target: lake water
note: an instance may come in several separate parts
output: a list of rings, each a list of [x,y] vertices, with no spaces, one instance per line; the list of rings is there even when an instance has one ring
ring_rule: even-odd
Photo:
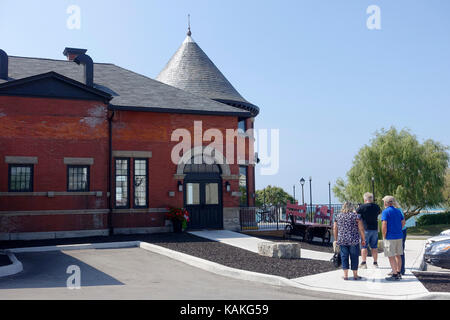
[[[423,215],[434,214],[442,213],[446,210],[442,208],[437,208],[435,209],[423,210],[420,214],[407,220],[406,223],[406,227],[414,227],[416,224],[416,219]]]

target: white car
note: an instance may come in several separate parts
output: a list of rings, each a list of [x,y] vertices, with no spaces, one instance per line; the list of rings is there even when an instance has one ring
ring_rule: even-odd
[[[450,236],[450,229],[443,231],[439,234],[442,236],[445,235],[443,236],[448,235]]]
[[[428,239],[427,238],[426,247],[427,247],[433,243],[435,242],[447,240],[450,240],[450,234],[442,234],[442,233],[438,236],[432,237]],[[444,232],[446,232],[445,230]]]

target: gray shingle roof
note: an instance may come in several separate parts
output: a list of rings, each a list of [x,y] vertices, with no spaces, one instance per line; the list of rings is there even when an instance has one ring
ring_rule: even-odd
[[[156,80],[184,90],[193,93],[212,99],[217,99],[248,103],[238,92],[192,38],[188,35],[180,47],[157,77]]]
[[[173,110],[174,112],[199,113],[237,114],[247,116],[249,112],[191,93],[190,93],[112,64],[94,63],[94,87],[104,91],[112,95],[111,104],[118,107],[145,108],[144,110],[154,111],[163,110],[169,112]],[[9,56],[9,74],[10,80],[16,80],[43,73],[53,71],[72,79],[84,83],[84,68],[71,61]],[[1,83],[6,81],[0,80]]]

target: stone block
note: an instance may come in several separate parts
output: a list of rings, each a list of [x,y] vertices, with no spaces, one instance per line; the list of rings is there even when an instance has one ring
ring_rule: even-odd
[[[301,258],[301,246],[299,243],[267,242],[259,242],[258,245],[258,253],[263,256],[274,257],[272,258],[289,259],[297,259]]]

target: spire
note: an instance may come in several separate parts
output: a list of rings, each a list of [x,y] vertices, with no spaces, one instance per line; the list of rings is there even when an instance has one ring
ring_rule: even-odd
[[[192,34],[190,24],[190,14],[188,14],[188,31],[187,36],[189,36],[189,38]]]
[[[225,77],[199,46],[191,37],[190,18],[188,14],[188,30],[187,37],[157,77],[156,80],[180,89],[227,104],[240,108],[248,110],[255,116],[259,113],[259,108],[246,101]]]

